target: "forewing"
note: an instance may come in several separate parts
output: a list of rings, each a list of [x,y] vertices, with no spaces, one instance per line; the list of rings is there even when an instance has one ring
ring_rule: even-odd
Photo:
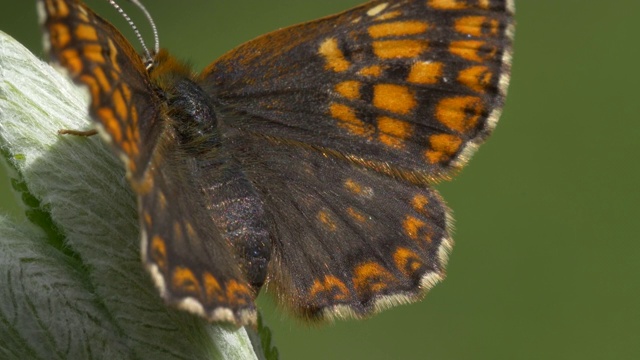
[[[251,158],[255,165],[245,172],[253,181],[264,200],[273,240],[273,250],[266,287],[278,295],[278,299],[295,313],[311,320],[351,317],[364,317],[388,307],[418,300],[437,282],[444,277],[448,251],[451,247],[447,209],[437,192],[431,188],[400,181],[366,168],[356,166],[302,145],[294,153],[278,140],[261,137],[234,141],[236,153]]]
[[[52,60],[63,68],[75,82],[88,88],[91,101],[88,113],[95,120],[99,131],[126,164],[130,179],[135,190],[141,180],[160,133],[158,101],[153,91],[143,63],[140,57],[129,43],[114,27],[83,4],[75,0],[37,0],[44,33],[44,43]]]
[[[513,2],[508,0],[409,0],[405,1],[374,1],[334,16],[284,29],[255,39],[228,53],[205,70],[199,80],[223,110],[220,124],[227,143],[264,200],[274,247],[266,284],[295,312],[311,319],[366,316],[380,309],[421,298],[430,287],[444,277],[447,253],[452,245],[448,210],[439,195],[428,184],[463,166],[472,152],[494,128],[503,104],[510,68]]]
[[[510,70],[513,2],[509,0],[407,0],[403,1],[373,1],[338,15],[276,31],[253,40],[228,53],[205,70],[200,81],[221,104],[244,116],[223,119],[225,126],[316,146],[359,165],[418,183],[423,183],[441,178],[451,170],[462,167],[473,151],[494,128],[503,104]]]

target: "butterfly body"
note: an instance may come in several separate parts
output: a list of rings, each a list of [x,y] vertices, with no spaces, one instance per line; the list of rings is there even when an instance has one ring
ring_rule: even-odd
[[[388,307],[421,299],[427,290],[444,277],[448,251],[452,246],[449,210],[431,185],[460,169],[475,149],[491,133],[502,108],[510,71],[513,4],[511,0],[412,0],[372,1],[346,12],[264,35],[231,51],[197,74],[162,49],[148,67],[125,38],[111,25],[77,0],[39,0],[49,53],[76,82],[87,87],[92,99],[88,110],[104,138],[124,162],[130,184],[138,197],[142,259],[165,301],[212,320],[244,324],[256,322],[254,298],[263,286],[275,294],[281,303],[303,318],[317,320],[347,317],[364,317]]]
[[[251,292],[257,292],[265,281],[271,250],[271,243],[264,217],[263,203],[256,190],[232,155],[219,127],[218,115],[221,105],[199,85],[190,68],[169,55],[165,50],[160,50],[148,74],[158,102],[157,107],[163,109],[158,119],[164,123],[164,132],[158,139],[171,139],[165,144],[159,142],[155,152],[158,156],[152,159],[148,166],[148,171],[144,173],[143,179],[155,179],[163,175],[155,172],[158,167],[173,169],[171,173],[187,175],[178,181],[167,185],[166,189],[182,189],[175,193],[165,193],[164,197],[187,199],[191,209],[179,210],[203,214],[206,218],[194,219],[205,232],[207,237],[214,237],[229,244],[232,258],[240,258],[243,265],[241,270],[251,288]],[[158,214],[165,212],[157,198],[158,192],[140,192],[139,202],[142,208]],[[166,257],[173,257],[163,252],[151,251],[149,255],[155,263],[164,263]],[[202,265],[204,271],[209,260],[218,255],[208,254]],[[196,283],[205,283],[205,278],[198,278]],[[155,230],[161,234],[171,230]],[[149,227],[156,227],[159,225],[143,224]],[[192,229],[194,223],[186,223]],[[172,223],[169,217],[166,222]],[[183,296],[190,295],[186,291]]]

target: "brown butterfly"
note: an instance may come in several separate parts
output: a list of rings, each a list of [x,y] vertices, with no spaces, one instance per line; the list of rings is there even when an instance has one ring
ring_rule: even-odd
[[[431,184],[458,171],[494,128],[502,108],[509,79],[514,7],[512,0],[420,0],[372,1],[340,14],[269,33],[232,50],[198,74],[162,50],[144,59],[114,27],[77,0],[38,0],[51,58],[63,66],[77,83],[87,86],[91,96],[89,112],[102,136],[125,163],[128,179],[138,198],[144,264],[167,302],[211,320],[245,325],[256,322],[255,298],[262,286],[274,292],[280,302],[305,319],[363,317],[388,307],[422,298],[425,292],[444,277],[447,255],[451,247],[449,210]]]

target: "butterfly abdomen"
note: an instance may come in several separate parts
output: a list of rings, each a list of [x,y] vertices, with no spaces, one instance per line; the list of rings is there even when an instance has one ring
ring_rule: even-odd
[[[207,173],[206,177],[210,179],[215,178],[215,182],[202,183],[202,190],[206,198],[207,209],[213,221],[225,240],[229,242],[248,281],[257,291],[266,280],[268,263],[271,257],[272,243],[266,220],[263,201],[252,184],[238,165],[233,159],[227,161],[216,164],[203,161],[199,162],[200,171]]]

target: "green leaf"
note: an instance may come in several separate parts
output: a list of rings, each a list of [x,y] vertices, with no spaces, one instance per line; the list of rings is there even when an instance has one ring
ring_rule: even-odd
[[[165,306],[140,262],[138,218],[134,197],[126,181],[122,164],[96,136],[89,138],[57,135],[59,129],[88,129],[92,125],[87,115],[88,95],[7,35],[0,31],[0,150],[18,174],[13,186],[22,192],[30,223],[18,224],[0,217],[0,359],[88,359],[97,358],[120,359],[248,359],[264,358],[259,344],[252,344],[245,328],[209,324],[197,317]]]

